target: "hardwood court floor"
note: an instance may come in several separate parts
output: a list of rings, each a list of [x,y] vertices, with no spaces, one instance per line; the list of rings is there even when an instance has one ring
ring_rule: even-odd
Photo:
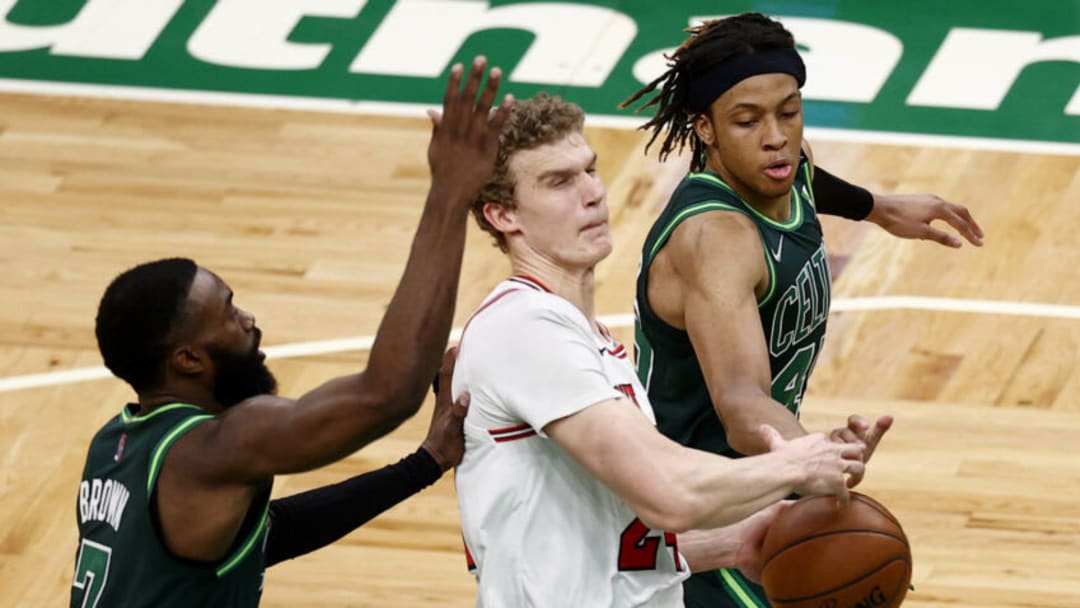
[[[1080,157],[815,142],[818,163],[878,191],[933,192],[969,206],[987,231],[986,247],[951,251],[928,243],[893,240],[876,227],[835,220],[826,225],[836,281],[829,339],[803,408],[807,427],[826,431],[851,412],[898,417],[861,488],[889,506],[905,525],[914,549],[916,587],[906,607],[1061,608],[1080,606],[1080,320],[1064,318],[972,312],[971,299],[1080,306],[1080,249],[1074,236],[1080,217]],[[270,346],[372,334],[400,274],[428,182],[425,153],[429,129],[423,120],[32,96],[2,95],[0,107],[0,379],[100,366],[91,326],[98,297],[110,278],[130,265],[160,256],[188,255],[222,275],[235,288],[237,304],[254,312]],[[75,548],[74,502],[86,446],[91,434],[131,396],[119,381],[106,378],[0,392],[0,597],[3,605],[35,607],[67,603]],[[268,570],[263,606],[472,606],[475,586],[465,569],[451,476],[329,548]],[[647,160],[635,132],[589,129],[609,195],[617,251],[598,271],[598,313],[629,313],[639,243],[683,168]],[[279,496],[365,472],[412,452],[426,433],[429,403],[417,417],[383,440],[331,467],[277,480]],[[364,365],[366,352],[349,351],[272,359],[283,393],[294,395]],[[506,265],[481,232],[471,231],[456,318],[459,327],[490,287],[505,275]],[[840,311],[850,299],[903,295],[948,298],[961,310]]]

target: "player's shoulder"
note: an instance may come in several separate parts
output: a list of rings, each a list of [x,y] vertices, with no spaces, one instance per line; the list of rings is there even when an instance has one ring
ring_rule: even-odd
[[[582,315],[569,302],[540,286],[529,285],[509,278],[496,287],[483,302],[470,320],[467,329],[468,333],[487,333],[494,332],[503,337],[509,337],[533,327],[553,322],[562,324],[576,322],[576,317]]]
[[[667,261],[681,281],[691,284],[697,283],[706,284],[714,280],[716,276],[733,276],[737,272],[752,269],[756,273],[764,262],[761,252],[761,236],[753,220],[740,213],[706,213],[686,219],[672,234],[667,250]]]
[[[717,175],[709,171],[691,171],[683,179],[672,194],[672,203],[678,206],[694,205],[702,203],[726,203],[738,207],[739,197],[724,180]]]
[[[653,247],[657,240],[664,241],[681,232],[683,239],[687,233],[695,233],[702,226],[707,225],[752,227],[753,223],[740,200],[721,180],[711,173],[690,173],[683,180],[672,195],[668,204],[657,219],[650,233],[646,248]]]
[[[728,213],[702,213],[686,218],[672,234],[672,241],[675,246],[688,247],[688,252],[697,254],[701,252],[718,248],[725,249],[735,246],[743,246],[749,242],[758,239],[758,230],[753,219],[743,212],[730,212]]]
[[[725,183],[712,173],[689,173],[673,194],[668,204],[654,226],[654,237],[666,234],[670,234],[688,224],[711,224],[753,227],[749,212],[736,194]],[[662,232],[656,233],[657,228]]]

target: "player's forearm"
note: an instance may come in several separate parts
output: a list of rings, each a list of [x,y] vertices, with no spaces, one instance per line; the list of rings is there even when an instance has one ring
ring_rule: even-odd
[[[689,565],[692,572],[702,572],[722,568],[731,568],[736,566],[736,557],[741,544],[741,538],[734,533],[735,528],[731,525],[713,530],[692,530],[678,534],[678,547]]]
[[[267,566],[302,555],[332,543],[376,516],[437,481],[442,475],[441,467],[425,449],[421,448],[409,456],[392,465],[354,477],[343,482],[272,501],[269,508],[272,521],[266,544]]]
[[[683,491],[688,498],[687,504],[697,507],[678,532],[693,529],[712,529],[732,525],[789,496],[805,478],[805,473],[797,463],[790,463],[775,453],[770,453],[738,459],[728,459],[700,451],[696,457],[701,460],[691,466],[698,471],[696,476],[685,477],[689,482]]]
[[[271,428],[259,434],[260,442],[251,452],[258,454],[272,453],[274,457],[257,459],[273,474],[303,471],[332,462],[389,433],[419,409],[444,352],[452,321],[465,239],[466,216],[463,203],[452,204],[446,197],[433,192],[429,197],[414,238],[410,255],[401,279],[377,333],[364,373],[334,379],[301,397],[296,407],[279,416],[262,418]]]
[[[390,401],[401,404],[412,415],[422,402],[428,386],[438,367],[445,349],[454,312],[466,234],[467,215],[463,203],[446,199],[464,196],[460,194],[439,194],[433,186],[413,241],[411,252],[399,285],[389,305],[373,344],[365,376],[382,385]]]
[[[636,459],[636,455],[628,455],[626,459],[634,461],[632,478],[626,481],[622,495],[648,527],[679,533],[696,529],[711,529],[731,525],[790,495],[806,475],[799,464],[787,461],[774,452],[758,456],[734,459],[699,450],[685,448],[666,440],[662,442],[642,442],[638,450],[649,455],[647,459]]]
[[[765,453],[769,448],[759,431],[762,424],[767,424],[778,430],[786,440],[807,434],[801,424],[787,408],[767,396],[761,395],[750,397],[734,398],[723,403],[718,409],[723,420],[728,442],[732,449],[743,455],[753,455]]]

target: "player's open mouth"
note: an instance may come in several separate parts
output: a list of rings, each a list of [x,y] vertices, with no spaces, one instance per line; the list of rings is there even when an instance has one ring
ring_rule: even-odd
[[[779,180],[785,179],[792,173],[792,165],[787,161],[778,161],[767,166],[764,170],[765,174],[774,179]]]

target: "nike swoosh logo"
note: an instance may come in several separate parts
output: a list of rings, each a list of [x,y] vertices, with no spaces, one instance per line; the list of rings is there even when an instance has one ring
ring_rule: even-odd
[[[781,235],[777,247],[775,251],[769,249],[770,253],[775,261],[779,263],[781,261],[781,257],[783,242],[784,235]]]

